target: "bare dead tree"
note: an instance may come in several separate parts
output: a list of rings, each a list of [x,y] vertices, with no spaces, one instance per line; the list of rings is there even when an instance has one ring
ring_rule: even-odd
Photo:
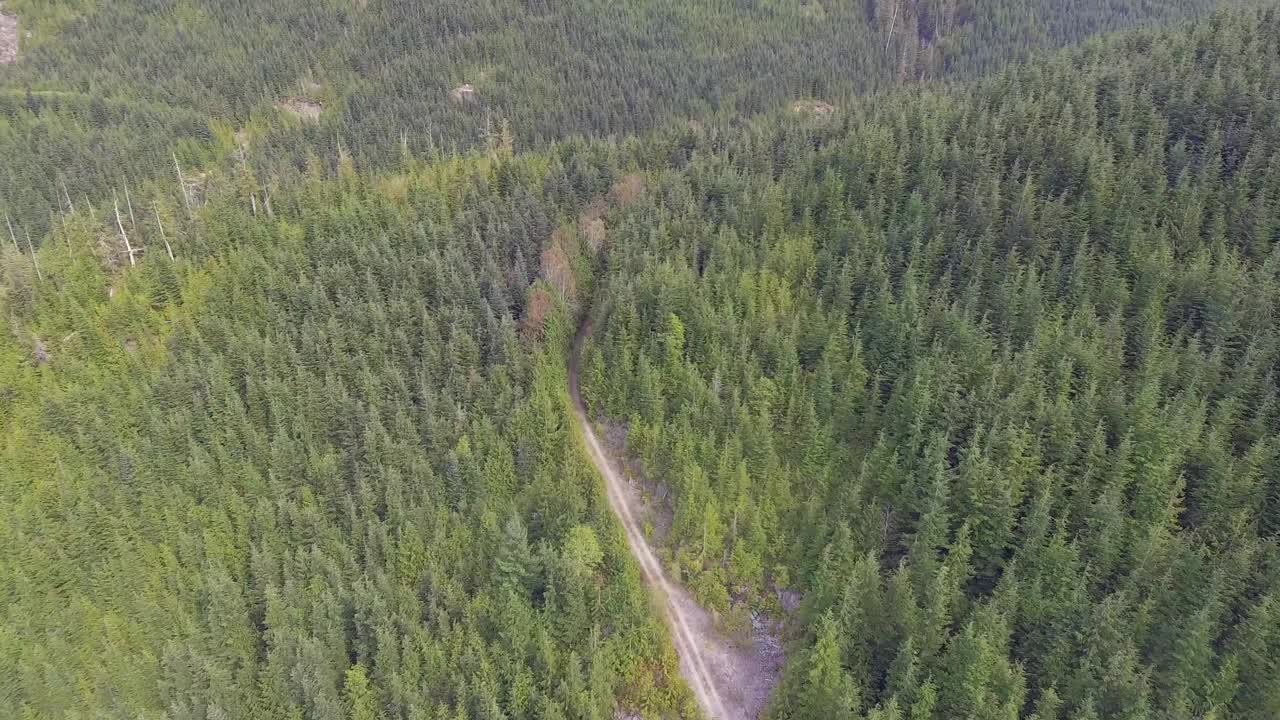
[[[887,52],[890,45],[896,24],[896,20],[902,0],[894,0],[893,6],[893,10],[888,28],[884,52]]]
[[[181,192],[183,197],[185,207],[188,218],[191,218],[191,203],[186,184],[181,171],[180,166],[176,157],[176,151],[172,154]]]
[[[65,196],[70,211],[73,215],[75,212],[75,207],[70,195],[67,186],[65,182],[65,178],[60,178]]]
[[[253,176],[247,161],[247,153],[244,145],[240,145],[236,151],[241,165],[241,169],[244,176],[252,181]],[[256,187],[256,181],[253,181],[248,194],[251,202],[252,211],[255,217],[258,215],[258,205],[256,197],[256,190],[251,188]]]
[[[69,256],[71,253],[71,248],[69,236],[66,230],[66,220],[68,212],[74,212],[73,208],[69,211],[62,208],[60,200],[59,203],[59,223],[62,229],[63,233],[64,244]],[[54,192],[55,198],[58,197],[57,192],[57,186],[55,185]]]
[[[131,202],[130,194],[127,187],[127,181],[124,186],[126,196],[126,200],[130,218],[131,220],[131,227],[136,231],[138,226],[134,214]]]
[[[59,218],[63,225],[65,225],[65,217],[68,211],[63,207],[61,197],[57,193],[57,185],[55,184],[54,190],[54,194],[55,198],[58,198],[59,208]]]
[[[167,239],[162,223],[161,218],[158,212],[158,207],[155,201],[153,199],[153,210],[161,237],[165,245],[168,255],[173,262],[175,258],[171,246]]]
[[[32,241],[26,228],[24,228],[24,234],[26,238],[32,262],[38,278],[41,282],[43,279],[42,274],[38,262]]]
[[[902,48],[898,72],[898,84],[904,84],[908,78],[908,64],[909,54],[913,44],[909,42],[904,42]]]
[[[7,224],[10,236],[16,251],[20,254],[21,252],[20,247],[16,238],[8,213],[6,211],[6,224]]]
[[[134,256],[134,252],[123,226],[118,206],[118,194],[113,190],[114,205],[115,215],[117,220],[117,224],[121,235],[124,242],[131,266],[136,266],[136,262]]]

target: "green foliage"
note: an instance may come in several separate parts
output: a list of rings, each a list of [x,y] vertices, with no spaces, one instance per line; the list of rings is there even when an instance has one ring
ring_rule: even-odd
[[[0,704],[23,717],[324,718],[603,718],[616,708],[681,717],[688,696],[594,476],[573,435],[564,364],[571,318],[550,318],[546,340],[520,336],[519,323],[554,216],[573,213],[588,198],[542,194],[563,166],[547,155],[499,158],[472,155],[412,164],[396,175],[302,176],[275,185],[269,212],[262,187],[242,168],[212,175],[188,222],[182,205],[157,195],[153,216],[120,221],[134,242],[136,267],[130,263],[114,216],[93,218],[82,205],[38,250],[39,278],[25,250],[0,249],[2,309],[11,330],[0,336],[0,589]],[[572,161],[589,168],[600,159],[586,147]],[[166,252],[154,214],[162,218],[176,261]],[[150,196],[131,199],[151,211]]]
[[[591,411],[627,421],[630,450],[671,492],[670,555],[696,595],[742,637],[754,608],[776,609],[785,589],[803,592],[792,656],[771,711],[776,718],[1274,718],[1280,715],[1278,595],[1280,364],[1280,16],[1275,9],[1220,14],[1193,25],[1107,40],[970,85],[859,95],[928,78],[981,75],[1025,54],[1106,29],[1199,13],[1208,3],[883,2],[616,3],[102,2],[12,0],[30,37],[20,62],[0,69],[0,200],[17,230],[0,252],[0,657],[0,705],[20,717],[592,719],[632,710],[652,718],[697,714],[573,429],[563,356],[587,303],[599,310],[582,369]],[[639,172],[648,189],[623,203],[620,179]],[[577,140],[658,128],[637,138]]]
[[[371,691],[366,669],[360,665],[352,665],[345,674],[344,692],[350,720],[377,720],[379,714],[377,710],[376,701]]]
[[[20,62],[0,68],[0,206],[41,238],[55,214],[68,209],[63,187],[77,204],[103,202],[113,188],[162,180],[177,198],[173,150],[194,180],[201,168],[243,153],[272,175],[344,153],[360,167],[389,167],[409,150],[425,154],[441,147],[523,148],[581,135],[605,137],[704,119],[788,111],[793,102],[816,97],[843,106],[862,93],[938,77],[974,76],[1043,48],[1064,45],[1098,32],[1200,14],[1213,0],[1118,1],[1085,5],[1037,0],[798,2],[689,3],[672,0],[630,0],[621,11],[612,0],[437,0],[428,4],[388,0],[197,0],[169,1],[11,0],[25,37]],[[318,111],[313,120],[296,109],[301,101]]]
[[[527,531],[518,514],[513,514],[504,526],[494,565],[495,569],[495,583],[501,586],[524,592],[531,581],[534,559],[529,547]]]
[[[965,87],[884,95],[851,110],[843,122],[809,128],[763,119],[730,142],[690,138],[687,165],[653,172],[648,199],[615,218],[594,350],[608,379],[587,389],[607,416],[630,419],[628,442],[651,476],[669,485],[674,516],[668,542],[703,599],[714,603],[713,577],[767,609],[773,592],[796,584],[806,598],[797,619],[803,638],[773,705],[773,717],[1098,718],[1266,717],[1275,713],[1276,639],[1260,618],[1272,616],[1280,555],[1273,517],[1280,330],[1279,100],[1280,12],[1222,13],[1203,23],[1099,43]]]
[[[566,536],[562,556],[570,575],[576,579],[583,580],[591,577],[599,566],[604,557],[594,530],[588,525],[577,525],[570,530]]]

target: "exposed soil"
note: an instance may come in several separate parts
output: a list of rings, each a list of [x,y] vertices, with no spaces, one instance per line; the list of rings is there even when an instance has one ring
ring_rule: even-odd
[[[598,253],[601,249],[606,238],[606,228],[603,219],[588,220],[584,224],[580,224],[579,231],[583,239],[592,253]]]
[[[598,421],[594,424],[607,453],[621,471],[625,482],[637,495],[642,523],[646,525],[646,536],[660,547],[666,544],[666,537],[672,524],[674,513],[668,501],[670,489],[665,483],[648,481],[640,464],[627,450],[627,425],[620,422]]]
[[[832,114],[836,108],[832,105],[824,101],[813,99],[801,99],[792,103],[791,108],[792,112],[800,114],[809,114],[817,116],[826,116]]]
[[[572,265],[573,252],[571,246],[575,239],[570,228],[558,228],[552,235],[552,240],[542,254],[540,261],[540,276],[559,291],[561,299],[573,306],[577,298],[577,287]]]
[[[610,208],[607,197],[596,197],[583,208],[579,215],[578,221],[580,226],[602,219]]]
[[[617,180],[610,189],[609,198],[610,203],[619,207],[626,207],[632,204],[646,191],[647,185],[643,175],[636,173],[629,173]]]
[[[456,87],[450,91],[450,97],[456,102],[473,102],[478,99],[478,92],[472,84],[465,83]]]
[[[647,186],[644,176],[637,173],[626,174],[614,183],[607,194],[594,198],[580,213],[578,219],[578,231],[592,253],[599,253],[607,239],[607,228],[603,217],[613,208],[624,208],[632,204],[646,192]]]
[[[18,20],[16,16],[0,11],[0,64],[10,64],[16,62],[18,58],[19,43]]]
[[[606,452],[622,472],[625,483],[635,494],[647,536],[659,546],[663,546],[673,521],[674,512],[668,499],[670,490],[666,483],[652,481],[646,478],[640,463],[629,453],[627,446],[627,426],[622,422],[596,421],[597,436],[603,441]],[[780,667],[784,659],[781,649],[785,622],[752,611],[752,641],[763,648],[778,645],[777,661]],[[770,588],[763,591],[774,594],[785,617],[798,612],[804,597],[798,590]]]
[[[301,120],[309,122],[318,122],[323,110],[323,105],[315,100],[299,97],[293,97],[277,103],[276,108],[288,113]]]
[[[825,7],[819,2],[811,1],[801,6],[800,11],[801,16],[810,20],[821,20],[825,19],[827,15]]]
[[[778,679],[783,658],[775,627],[759,618],[753,620],[753,637],[749,647],[739,647],[716,628],[713,616],[693,600],[687,590],[667,577],[661,563],[645,538],[642,526],[643,501],[637,487],[626,480],[590,423],[580,394],[578,378],[578,360],[583,342],[590,333],[589,322],[580,330],[570,362],[569,383],[577,419],[593,463],[604,478],[610,507],[623,525],[629,547],[641,568],[643,578],[654,591],[680,660],[680,670],[708,720],[754,720],[760,716]]]

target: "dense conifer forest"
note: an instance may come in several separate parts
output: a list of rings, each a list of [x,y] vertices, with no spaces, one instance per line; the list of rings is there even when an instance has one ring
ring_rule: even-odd
[[[1280,14],[1272,9],[1101,45],[1005,74],[970,89],[896,94],[859,107],[836,126],[762,126],[722,144],[690,136],[687,167],[659,172],[646,200],[617,221],[603,275],[596,343],[584,363],[587,394],[600,417],[626,422],[630,449],[669,494],[671,561],[707,604],[729,614],[733,601],[769,608],[774,590],[798,586],[804,593],[800,646],[774,704],[774,718],[1280,718],[1280,385]]]
[[[0,718],[611,720],[703,717],[581,439],[567,390],[571,345],[582,330],[581,385],[589,412],[629,456],[654,509],[645,524],[667,570],[738,640],[764,620],[782,627],[787,661],[764,717],[896,720],[1274,720],[1280,702],[1280,8],[1210,10],[1207,0],[1076,4],[995,1],[526,2],[7,0],[21,34],[17,59],[0,72],[0,512]]]
[[[0,68],[0,208],[44,233],[51,214],[88,195],[95,203],[121,185],[174,176],[172,153],[190,169],[211,165],[245,150],[260,170],[302,165],[310,156],[330,160],[344,147],[363,169],[396,163],[402,144],[419,153],[432,147],[480,147],[507,126],[523,148],[574,135],[609,136],[707,117],[737,118],[782,109],[806,98],[843,106],[859,93],[943,77],[972,77],[1038,50],[1077,41],[1093,33],[1203,13],[1213,0],[1117,0],[1087,4],[999,0],[754,0],[746,2],[663,0],[504,0],[409,2],[405,0],[123,0],[7,0],[24,35],[21,61]]]
[[[665,714],[682,714],[687,696],[673,676],[674,660],[569,429],[563,349],[574,328],[561,305],[537,327],[516,321],[561,203],[557,191],[577,178],[551,158],[467,157],[377,177],[302,178],[256,218],[231,181],[188,221],[171,207],[170,256],[156,236],[133,268],[121,244],[81,210],[39,252],[38,267],[12,250],[4,259],[4,307],[12,329],[0,343],[4,481],[0,491],[0,586],[4,591],[0,641],[0,715],[19,717],[330,718],[606,718],[615,704]],[[160,227],[140,220],[131,242]]]

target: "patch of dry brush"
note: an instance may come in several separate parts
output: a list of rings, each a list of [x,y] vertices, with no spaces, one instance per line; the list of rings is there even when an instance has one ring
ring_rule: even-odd
[[[17,61],[18,57],[19,43],[18,17],[0,11],[0,64],[11,64]]]

